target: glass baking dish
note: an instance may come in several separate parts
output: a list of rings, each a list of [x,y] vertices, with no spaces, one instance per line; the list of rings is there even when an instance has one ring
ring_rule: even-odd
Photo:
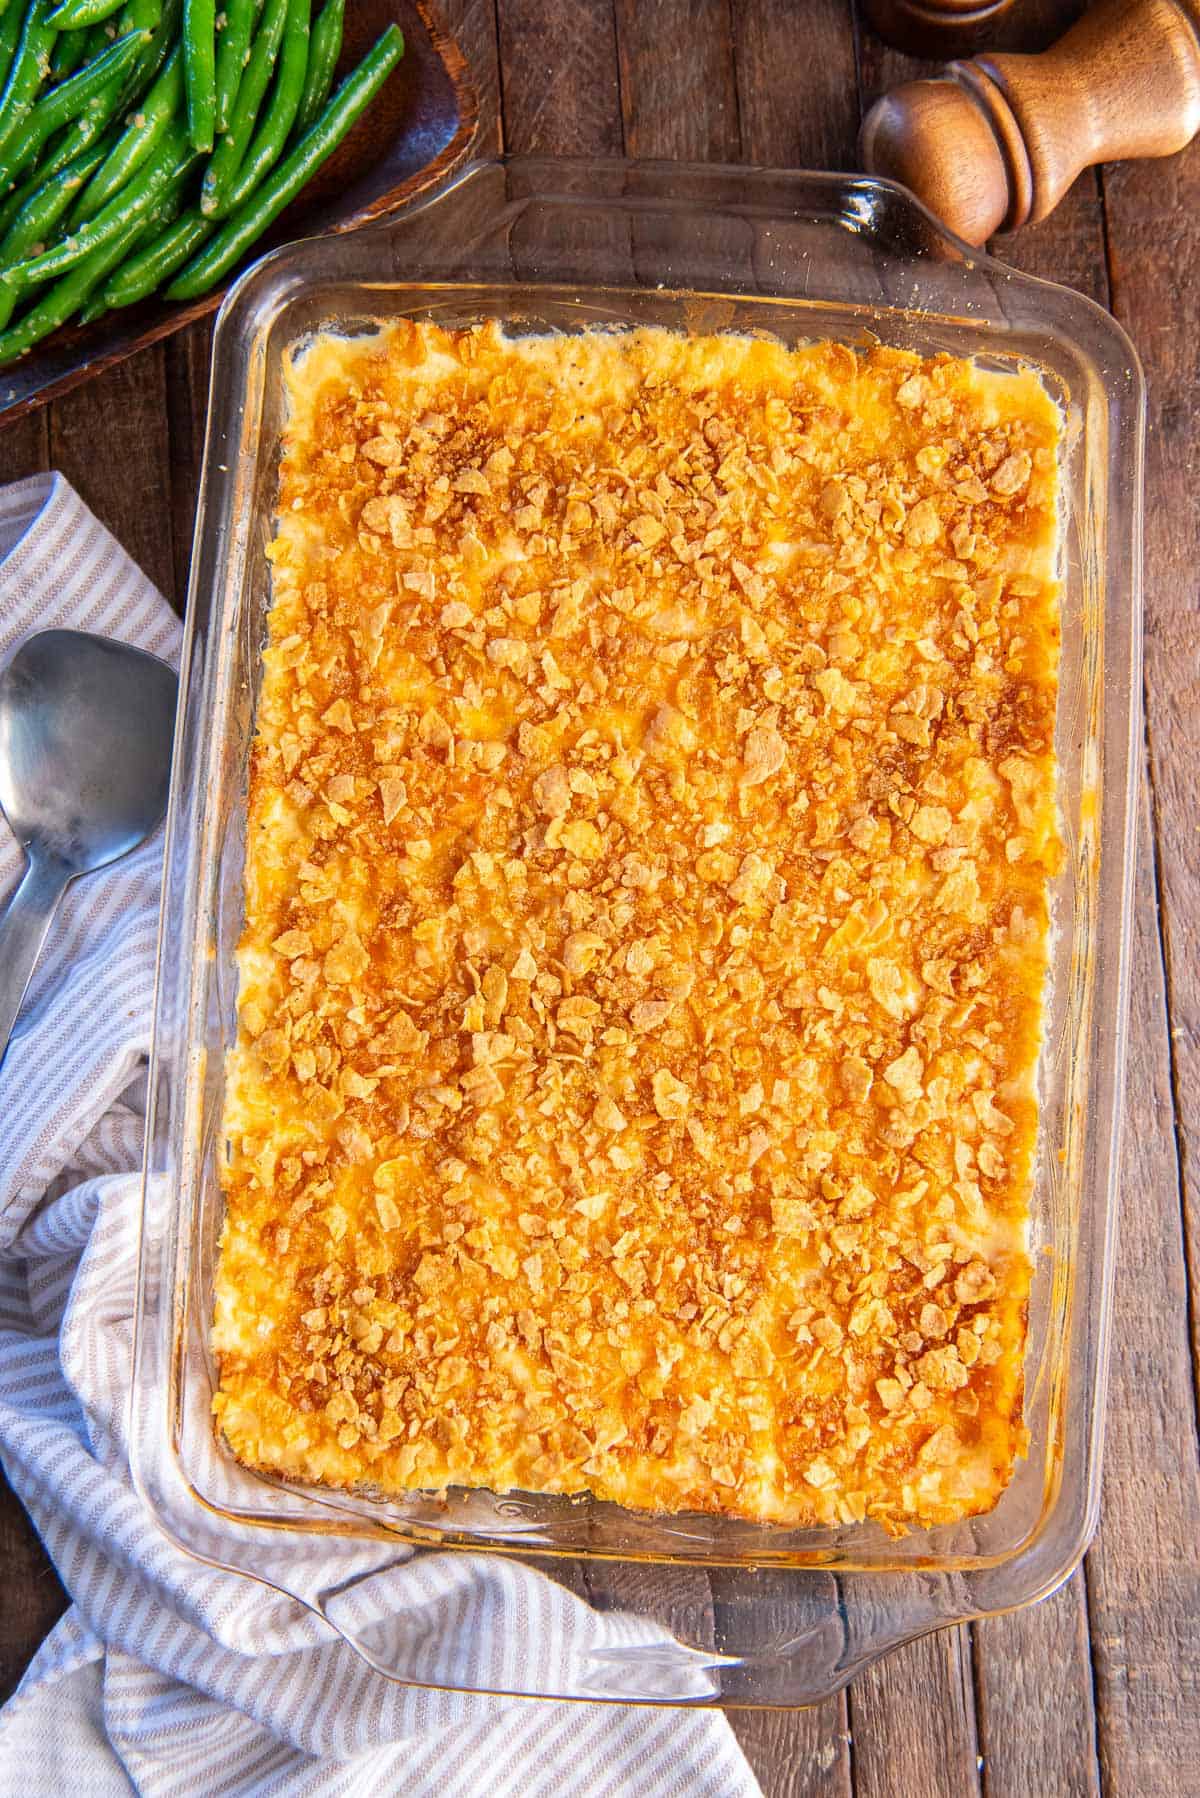
[[[378,1668],[408,1683],[595,1699],[778,1705],[815,1701],[890,1646],[939,1625],[1024,1604],[1050,1593],[1079,1561],[1097,1516],[1111,1274],[1131,896],[1133,768],[1140,732],[1140,520],[1144,391],[1132,346],[1108,315],[1078,294],[1019,275],[947,237],[902,189],[870,179],[720,168],[524,159],[477,165],[382,229],[286,247],[251,269],[227,300],[216,329],[208,438],[195,541],[168,840],[148,1133],[131,1431],[134,1479],[164,1531],[193,1556],[258,1578],[320,1612]],[[820,337],[974,356],[991,369],[1035,364],[1066,412],[1063,665],[1057,728],[1065,866],[1054,897],[1052,986],[1043,1059],[1026,1400],[1032,1447],[995,1510],[967,1523],[890,1538],[875,1526],[800,1531],[707,1517],[638,1515],[591,1500],[456,1491],[391,1500],[287,1485],[238,1467],[213,1429],[208,1328],[221,1199],[216,1171],[223,1057],[235,1027],[234,947],[240,928],[245,785],[263,638],[285,349],[319,327],[354,333],[395,314],[459,325],[494,317],[537,331],[638,323],[772,333],[789,342]],[[550,1681],[532,1665],[483,1676],[416,1618],[382,1624],[362,1595],[412,1557],[470,1552],[520,1558],[603,1614],[621,1612],[620,1651],[580,1649]]]

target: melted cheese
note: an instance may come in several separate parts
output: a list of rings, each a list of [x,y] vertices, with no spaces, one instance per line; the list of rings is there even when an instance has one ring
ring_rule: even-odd
[[[1048,883],[1058,864],[1053,751],[1057,657],[1057,412],[1034,374],[992,375],[952,359],[651,331],[510,340],[496,326],[459,334],[402,322],[357,342],[321,337],[293,365],[272,562],[274,587],[250,799],[238,1038],[226,1072],[227,1200],[215,1316],[220,1427],[244,1462],[297,1477],[394,1493],[453,1485],[590,1493],[643,1509],[693,1508],[797,1524],[945,1522],[994,1505],[1023,1449],[1022,1366]]]

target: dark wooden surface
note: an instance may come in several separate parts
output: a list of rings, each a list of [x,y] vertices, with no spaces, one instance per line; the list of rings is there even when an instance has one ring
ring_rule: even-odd
[[[926,1639],[886,1658],[842,1695],[806,1712],[735,1715],[733,1723],[768,1798],[856,1792],[866,1798],[1048,1798],[1102,1791],[1127,1798],[1200,1792],[1200,1472],[1197,1453],[1197,1326],[1187,1276],[1200,1251],[1200,845],[1195,794],[1200,776],[1200,513],[1195,494],[1200,437],[1200,140],[1179,158],[1088,172],[1047,222],[997,246],[1011,263],[1081,288],[1122,319],[1141,351],[1150,387],[1146,591],[1146,731],[1119,1261],[1102,1524],[1082,1570],[1042,1607]],[[868,35],[848,0],[447,0],[444,9],[470,59],[483,99],[483,148],[738,160],[821,167],[851,166],[862,107],[915,67]],[[0,480],[57,465],[177,603],[184,592],[205,402],[206,326],[141,355],[0,436]],[[64,1600],[15,1498],[0,1493],[0,1694],[10,1689]],[[1007,47],[1040,49],[1080,11],[1076,0],[1017,0],[996,39]]]

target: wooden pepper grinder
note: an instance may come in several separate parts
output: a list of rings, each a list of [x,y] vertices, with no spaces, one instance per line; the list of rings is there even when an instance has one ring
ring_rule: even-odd
[[[888,43],[910,54],[940,60],[945,57],[967,54],[985,43],[998,22],[1012,8],[1013,0],[864,0],[866,16],[872,29]]]
[[[864,169],[903,182],[956,234],[973,245],[1047,215],[1083,168],[1100,161],[1169,155],[1183,148],[1200,128],[1200,0],[1100,0],[1056,44],[1040,55],[996,54],[948,64],[942,76],[901,85],[881,98],[863,120],[859,148]]]

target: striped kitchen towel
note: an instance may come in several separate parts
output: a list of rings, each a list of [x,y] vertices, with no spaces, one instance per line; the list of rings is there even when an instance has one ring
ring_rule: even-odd
[[[43,1538],[73,1602],[0,1715],[0,1794],[251,1794],[490,1794],[734,1798],[759,1790],[724,1718],[715,1712],[497,1700],[400,1686],[382,1678],[305,1608],[255,1583],[193,1562],[158,1531],[129,1484],[126,1438],[145,1068],[149,1045],[161,845],[161,839],[70,890],[56,920],[0,1079],[0,1461]],[[173,660],[180,630],[169,608],[60,476],[37,476],[0,492],[0,664],[32,630],[58,625],[110,634]],[[478,1556],[440,1555],[389,1572],[383,1601],[395,1613],[415,1604],[461,1641],[459,1656],[480,1671],[536,1655],[546,1668],[607,1624],[572,1596],[531,1569]],[[16,883],[22,855],[0,820],[0,896]],[[342,1581],[352,1572],[342,1549],[335,1568]]]

